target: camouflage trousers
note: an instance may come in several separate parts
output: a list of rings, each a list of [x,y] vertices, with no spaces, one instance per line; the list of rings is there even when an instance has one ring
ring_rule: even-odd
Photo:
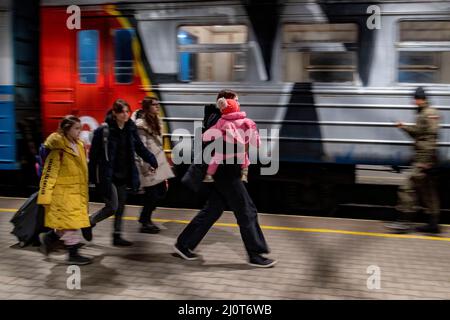
[[[416,212],[418,208],[419,202],[423,204],[425,208],[425,212],[429,214],[432,222],[438,223],[440,211],[439,195],[438,194],[436,177],[427,170],[414,165],[413,170],[407,181],[399,188],[398,195],[398,201],[397,210],[403,213],[405,219],[409,213],[410,214]]]

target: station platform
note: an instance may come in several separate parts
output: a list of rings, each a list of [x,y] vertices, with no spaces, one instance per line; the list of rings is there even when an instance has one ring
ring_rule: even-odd
[[[279,260],[274,268],[264,269],[247,266],[245,252],[234,216],[226,211],[196,250],[203,258],[197,261],[186,261],[175,255],[172,248],[176,238],[195,214],[196,210],[159,208],[154,212],[154,220],[163,230],[158,234],[139,234],[138,214],[141,208],[137,206],[127,206],[124,237],[134,242],[134,246],[126,248],[114,248],[111,243],[112,219],[98,224],[94,230],[94,239],[81,249],[81,253],[95,258],[92,264],[80,267],[80,289],[69,289],[67,284],[70,273],[64,261],[66,252],[58,251],[46,257],[35,247],[19,248],[16,239],[11,233],[12,225],[9,221],[15,212],[26,199],[0,197],[0,299],[112,299],[121,300],[154,299],[173,300],[224,299],[228,300],[333,299],[450,299],[450,227],[443,225],[443,233],[438,236],[429,236],[417,233],[402,235],[388,233],[381,221],[356,220],[332,218],[259,214],[259,220],[271,251],[270,257]],[[90,203],[91,212],[99,208],[101,204]]]

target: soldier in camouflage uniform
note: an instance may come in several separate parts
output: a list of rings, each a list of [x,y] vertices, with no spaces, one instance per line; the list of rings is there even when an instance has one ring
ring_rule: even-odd
[[[421,200],[425,207],[426,213],[430,215],[430,219],[428,224],[417,228],[418,232],[438,233],[440,232],[438,224],[439,222],[440,209],[436,178],[434,173],[437,163],[437,147],[439,123],[439,115],[436,109],[429,106],[423,88],[417,88],[414,96],[418,109],[418,113],[415,125],[405,125],[401,122],[397,123],[397,127],[401,128],[415,140],[415,153],[412,172],[407,181],[400,188],[398,194],[399,199],[397,208],[402,214],[403,220],[409,217],[417,210],[417,197]],[[409,231],[408,223],[400,221],[392,225],[386,227],[398,230]]]

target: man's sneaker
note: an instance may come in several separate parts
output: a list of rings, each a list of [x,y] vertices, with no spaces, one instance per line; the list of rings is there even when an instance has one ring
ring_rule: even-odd
[[[388,223],[384,225],[385,227],[398,233],[406,233],[410,231],[411,230],[411,226],[408,223],[404,222],[391,222],[393,223]]]
[[[186,248],[183,248],[176,243],[173,248],[176,253],[184,259],[187,260],[195,260],[199,259],[199,256],[190,250]]]
[[[260,255],[254,255],[249,258],[249,262],[248,263],[249,265],[261,268],[269,268],[274,266],[277,262],[278,261],[274,260],[264,257]]]
[[[441,232],[439,226],[440,225],[436,225],[428,224],[426,225],[417,227],[416,230],[416,231],[426,233],[431,233],[438,234]]]
[[[207,183],[211,183],[215,181],[214,180],[212,176],[213,175],[209,175],[207,174],[204,179],[203,182]]]
[[[142,233],[155,234],[159,233],[161,230],[160,228],[155,225],[151,223],[142,224],[142,225],[140,229],[141,234]]]

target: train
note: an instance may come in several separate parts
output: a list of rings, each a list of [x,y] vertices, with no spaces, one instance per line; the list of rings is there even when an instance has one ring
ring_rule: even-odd
[[[6,0],[0,0],[0,7],[0,137],[0,184],[5,185],[11,185],[16,182],[21,183],[30,183],[25,177],[33,176],[34,160],[41,137],[39,77],[39,2],[26,0],[19,5],[18,1]]]
[[[79,116],[83,123],[82,138],[88,146],[93,130],[102,123],[106,112],[117,98],[126,99],[135,111],[144,96],[156,96],[161,100],[165,151],[170,156],[178,143],[195,136],[196,127],[203,117],[203,105],[214,103],[217,92],[223,88],[238,91],[241,108],[267,135],[267,154],[276,154],[279,164],[276,174],[255,177],[249,187],[262,203],[277,197],[277,209],[286,204],[292,209],[333,207],[336,203],[320,200],[339,191],[342,185],[355,185],[355,170],[358,165],[378,165],[398,168],[409,164],[413,151],[411,139],[395,127],[395,121],[414,122],[416,109],[412,97],[416,86],[423,86],[432,105],[437,108],[441,116],[439,155],[442,170],[446,170],[450,155],[450,1],[389,0],[369,1],[304,0],[140,1],[42,0],[38,5],[29,3],[39,19],[39,28],[19,31],[23,14],[14,14],[23,7],[4,0],[17,8],[0,12],[11,17],[3,21],[0,37],[11,47],[2,46],[2,64],[8,72],[0,74],[0,95],[2,130],[0,134],[0,169],[13,175],[25,167],[39,142],[55,129],[62,116],[72,114]],[[35,75],[28,85],[14,82],[10,75],[14,65],[17,77]],[[17,125],[19,119],[31,119],[32,129]],[[22,155],[17,149],[19,139],[22,146]],[[18,28],[8,27],[8,21]],[[183,173],[183,165],[177,171]]]

